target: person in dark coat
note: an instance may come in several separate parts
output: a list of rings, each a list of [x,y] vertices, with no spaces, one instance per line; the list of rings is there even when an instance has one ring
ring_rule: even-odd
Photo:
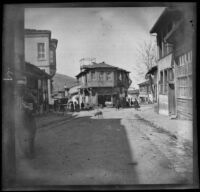
[[[134,107],[137,111],[139,107],[140,108],[139,104],[136,98],[135,99],[134,103]]]
[[[85,103],[81,102],[81,110],[84,110],[84,104]]]
[[[71,112],[74,112],[74,105],[72,101],[70,107],[71,105]]]
[[[74,102],[75,111],[78,112],[79,110],[79,106],[77,102]]]
[[[133,102],[131,98],[131,106],[133,106]]]
[[[120,106],[120,102],[121,101],[117,100],[116,107],[117,110],[119,110]]]

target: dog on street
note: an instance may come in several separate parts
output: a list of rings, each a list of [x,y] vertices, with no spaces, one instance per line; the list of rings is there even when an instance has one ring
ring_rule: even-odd
[[[103,117],[103,112],[101,111],[97,111],[94,115],[94,116],[98,116],[99,119],[100,116]]]

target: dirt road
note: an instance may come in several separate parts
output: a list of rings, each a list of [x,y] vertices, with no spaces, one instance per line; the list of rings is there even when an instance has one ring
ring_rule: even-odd
[[[93,185],[126,184],[184,184],[192,181],[192,145],[186,141],[182,142],[171,134],[161,129],[157,129],[138,116],[140,112],[133,109],[122,109],[118,111],[115,109],[103,109],[103,117],[94,117],[94,111],[87,111],[74,114],[74,117],[69,118],[65,117],[54,119],[51,123],[38,127],[36,139],[36,151],[35,158],[30,160],[20,160],[18,167],[18,177],[20,182],[33,185]]]

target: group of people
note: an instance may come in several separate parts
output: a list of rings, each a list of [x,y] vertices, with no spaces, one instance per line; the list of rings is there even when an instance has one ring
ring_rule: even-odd
[[[71,101],[69,102],[70,110],[71,112],[75,112],[73,111],[79,112],[80,110],[79,104],[76,102]]]
[[[140,107],[139,102],[138,102],[136,98],[135,98],[134,102],[132,99],[128,101],[126,101],[126,107],[134,107],[137,111]],[[115,107],[116,105],[116,109],[118,109],[118,111],[121,106],[122,106],[119,100],[117,100]]]

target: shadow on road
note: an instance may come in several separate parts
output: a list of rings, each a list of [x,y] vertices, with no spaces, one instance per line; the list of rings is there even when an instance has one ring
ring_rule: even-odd
[[[41,186],[50,185],[89,185],[130,184],[137,184],[139,183],[136,169],[137,165],[133,158],[128,141],[128,139],[125,128],[121,123],[121,119],[93,119],[90,117],[83,117],[79,118],[75,117],[71,117],[71,120],[67,119],[50,124],[45,127],[38,130],[35,144],[36,154],[34,159],[27,160],[21,160],[19,163],[18,176],[18,186],[33,186],[37,185]]]

